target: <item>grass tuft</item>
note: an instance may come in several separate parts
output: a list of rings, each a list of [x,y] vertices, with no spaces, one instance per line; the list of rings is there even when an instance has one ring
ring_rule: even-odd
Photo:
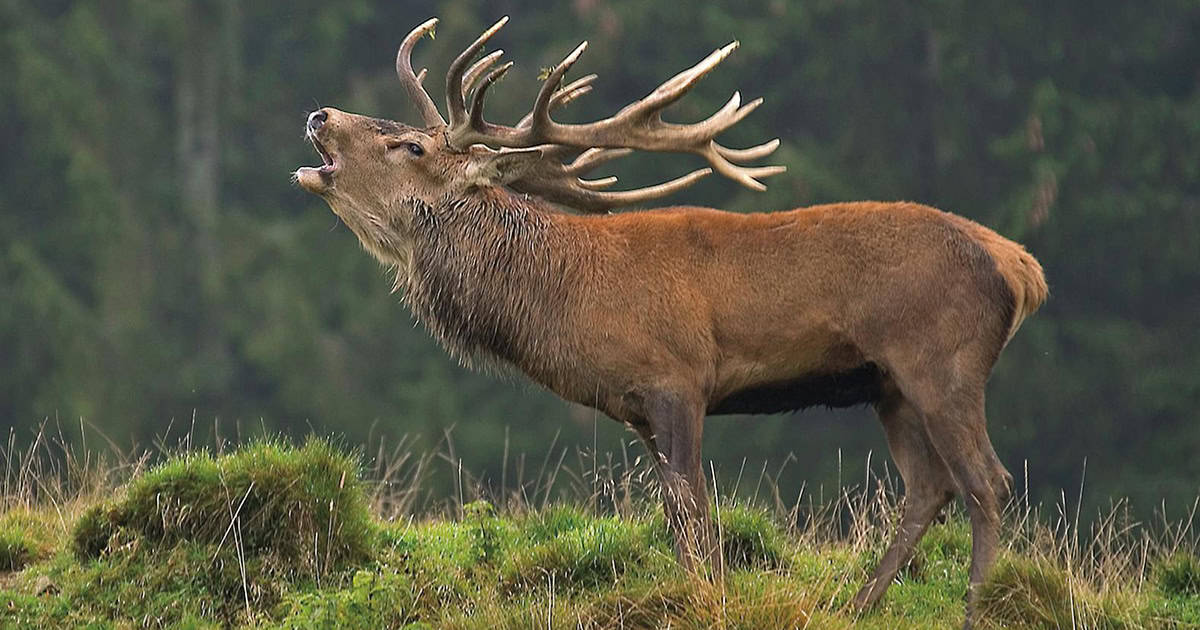
[[[781,568],[785,560],[785,535],[777,524],[775,519],[767,509],[747,506],[733,506],[720,508],[714,518],[720,527],[720,532],[726,565],[731,568],[748,568],[771,569]]]
[[[27,508],[18,508],[7,511],[0,518],[0,572],[18,571],[30,563],[47,555],[52,545],[50,538],[53,527],[35,512]]]
[[[1200,558],[1193,554],[1182,552],[1178,552],[1163,559],[1154,569],[1154,578],[1159,589],[1167,596],[1182,597],[1200,597]]]
[[[110,503],[105,502],[93,506],[85,510],[79,518],[71,534],[72,542],[72,549],[76,556],[81,559],[98,557],[108,548],[109,542],[115,531],[115,523],[121,518]]]
[[[1052,628],[1073,627],[1072,601],[1066,574],[1046,561],[1014,556],[1005,556],[998,561],[980,595],[980,607],[983,617],[1001,627],[1016,626],[1038,628]]]
[[[23,532],[6,528],[0,530],[0,572],[15,571],[23,568],[36,556],[36,551]]]
[[[567,587],[593,588],[612,583],[635,567],[644,564],[652,553],[669,554],[670,550],[653,544],[652,523],[633,525],[617,517],[599,518],[578,518],[582,515],[570,509],[559,508],[539,517],[531,518],[531,528],[520,532],[522,541],[510,547],[502,564],[498,567],[500,584],[506,592],[514,593],[552,581]]]
[[[274,441],[255,442],[232,454],[217,457],[196,452],[171,459],[130,482],[119,499],[87,509],[73,531],[74,552],[82,559],[95,558],[112,551],[115,539],[126,537],[165,547],[186,541],[237,547],[245,556],[274,555],[316,575],[346,564],[361,562],[369,557],[374,527],[359,478],[357,458],[339,451],[324,440],[311,439],[298,448]]]

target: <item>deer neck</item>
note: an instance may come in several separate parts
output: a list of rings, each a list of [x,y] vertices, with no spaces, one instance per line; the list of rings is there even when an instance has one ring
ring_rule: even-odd
[[[534,376],[550,368],[559,353],[559,341],[573,295],[572,288],[584,257],[570,250],[570,239],[555,210],[537,200],[512,194],[502,188],[479,188],[468,195],[434,205],[418,205],[413,214],[411,264],[398,271],[397,282],[405,287],[405,299],[415,315],[450,353],[469,365],[475,360],[495,360],[515,366]]]

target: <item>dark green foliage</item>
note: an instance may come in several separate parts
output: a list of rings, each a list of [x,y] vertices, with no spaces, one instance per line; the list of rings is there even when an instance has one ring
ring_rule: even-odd
[[[1200,597],[1200,559],[1195,555],[1184,552],[1180,552],[1163,559],[1155,568],[1154,573],[1155,581],[1164,594],[1169,596],[1192,597]]]
[[[89,509],[79,521],[73,535],[75,552],[82,557],[95,557],[114,548],[113,536],[143,540],[145,545],[167,547],[183,541],[241,548],[247,556],[274,555],[315,575],[349,563],[362,562],[369,556],[373,526],[358,475],[358,460],[333,448],[328,442],[311,438],[300,449],[277,442],[257,442],[228,455],[188,454],[171,459],[130,482],[116,501]]]

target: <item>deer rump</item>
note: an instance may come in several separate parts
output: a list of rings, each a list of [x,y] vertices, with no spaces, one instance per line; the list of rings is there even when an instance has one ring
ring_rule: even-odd
[[[795,326],[820,329],[796,344],[799,355],[816,369],[791,371],[787,365],[762,366],[773,378],[731,388],[709,403],[707,414],[768,414],[803,410],[815,406],[841,408],[878,403],[884,394],[888,370],[876,362],[899,352],[920,352],[922,338],[956,338],[995,349],[987,361],[993,363],[1018,324],[1020,277],[1006,278],[1000,262],[1032,260],[1022,247],[978,224],[926,206],[900,203],[866,203],[833,204],[768,215],[763,219],[782,224],[761,235],[760,248],[813,258],[795,262],[781,274],[796,286],[777,286],[779,303],[809,302],[804,314],[788,323],[782,313],[760,317],[768,335],[779,337],[769,326]],[[751,267],[764,270],[760,282],[771,282],[778,269],[772,269],[771,262],[786,266],[786,261],[769,261]],[[787,340],[777,339],[779,352],[786,353]]]

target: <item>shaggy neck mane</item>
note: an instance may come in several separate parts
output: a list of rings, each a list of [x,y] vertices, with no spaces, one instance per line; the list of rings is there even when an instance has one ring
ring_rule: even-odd
[[[434,205],[417,205],[413,215],[413,246],[410,266],[400,270],[396,281],[406,288],[405,299],[413,313],[452,354],[468,365],[475,359],[497,359],[535,374],[547,369],[558,354],[556,346],[570,295],[568,288],[578,270],[579,259],[570,260],[561,252],[573,250],[552,244],[552,240],[569,238],[551,218],[555,211],[538,200],[516,196],[502,188],[481,188],[472,194]]]

